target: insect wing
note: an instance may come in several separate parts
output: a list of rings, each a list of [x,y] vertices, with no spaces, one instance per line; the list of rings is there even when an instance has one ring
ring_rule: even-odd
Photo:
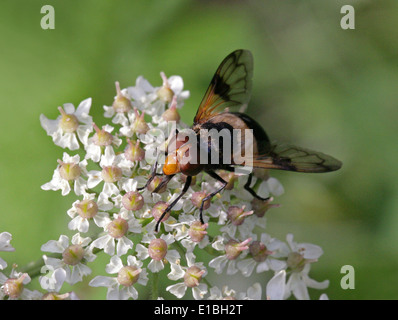
[[[209,119],[222,111],[226,108],[237,107],[241,107],[247,105],[251,94],[253,70],[253,58],[251,52],[247,50],[236,50],[227,56],[221,63],[213,77],[199,107],[194,120],[194,124],[199,124],[205,122]]]
[[[271,149],[267,154],[259,155],[254,155],[253,158],[247,159],[246,164],[257,168],[274,169],[311,173],[318,173],[334,171],[340,169],[342,165],[340,161],[330,156],[323,153],[291,145],[281,144],[274,144]]]

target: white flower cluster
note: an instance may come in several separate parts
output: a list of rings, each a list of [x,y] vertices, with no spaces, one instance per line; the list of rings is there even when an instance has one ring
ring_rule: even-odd
[[[104,106],[104,117],[111,119],[111,123],[99,128],[90,115],[91,99],[83,100],[77,108],[70,104],[59,107],[60,117],[51,121],[41,114],[40,123],[57,146],[77,152],[71,155],[65,151],[50,181],[41,187],[45,190],[61,190],[62,196],[72,192],[78,197],[67,212],[70,219],[67,227],[76,233],[71,237],[64,235],[43,245],[41,249],[45,253],[39,281],[44,293],[7,289],[9,279],[14,279],[20,288],[31,280],[28,273],[18,274],[13,270],[9,278],[0,273],[1,297],[18,298],[77,298],[73,293],[62,293],[64,282],[73,285],[91,275],[90,287],[107,287],[107,299],[139,299],[139,291],[152,279],[163,280],[153,275],[162,271],[167,273],[166,292],[161,292],[154,298],[163,298],[173,295],[178,298],[211,299],[286,299],[293,295],[298,299],[309,299],[308,287],[322,289],[328,287],[328,281],[317,282],[309,277],[310,266],[323,254],[322,249],[315,245],[295,242],[289,233],[283,242],[264,232],[266,221],[265,212],[274,206],[272,196],[280,196],[284,191],[280,183],[265,172],[256,173],[251,185],[261,197],[272,197],[267,201],[257,200],[243,188],[249,177],[228,172],[219,173],[229,183],[222,193],[205,203],[204,224],[199,221],[200,200],[221,186],[205,173],[198,174],[186,193],[163,219],[159,233],[154,231],[156,223],[165,209],[182,191],[185,177],[181,174],[174,176],[167,185],[153,192],[164,178],[159,174],[146,186],[157,157],[157,151],[163,148],[169,135],[170,123],[174,122],[180,131],[188,126],[180,121],[179,111],[190,93],[183,90],[183,79],[178,76],[166,77],[162,72],[163,85],[155,88],[143,77],[138,78],[135,85],[122,90],[116,82],[116,94],[112,106]],[[233,275],[240,273],[245,277],[268,271],[268,284],[256,283],[245,289],[234,290]],[[104,270],[108,275],[93,275],[90,266],[99,253],[109,255],[109,262]],[[10,250],[10,234],[0,234],[0,250]],[[211,283],[209,273],[226,275],[219,279],[231,279],[230,284]],[[198,257],[202,250],[214,257],[202,262]],[[0,269],[5,269],[6,263],[0,259]],[[156,169],[161,173],[161,163]]]

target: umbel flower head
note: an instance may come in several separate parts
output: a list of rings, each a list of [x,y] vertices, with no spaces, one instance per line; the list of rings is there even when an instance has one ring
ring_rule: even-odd
[[[116,82],[116,95],[104,109],[104,117],[111,122],[100,127],[98,119],[93,120],[89,113],[93,107],[91,99],[83,100],[76,109],[70,103],[58,108],[59,118],[51,121],[43,115],[39,118],[43,127],[57,145],[72,152],[64,152],[49,182],[42,185],[43,190],[61,191],[62,195],[74,194],[76,197],[67,212],[67,227],[76,234],[71,237],[62,234],[58,240],[50,240],[42,246],[44,264],[39,282],[44,291],[42,297],[61,298],[77,297],[75,293],[64,292],[64,282],[73,285],[90,277],[89,286],[107,288],[106,299],[140,299],[150,278],[153,298],[236,299],[285,299],[291,296],[301,299],[309,299],[307,287],[322,289],[327,288],[328,282],[317,282],[309,277],[310,268],[323,253],[318,246],[294,242],[291,234],[283,242],[266,233],[266,221],[278,205],[273,203],[273,198],[284,194],[283,186],[267,172],[253,175],[250,186],[262,197],[269,197],[267,201],[257,199],[245,189],[248,179],[248,175],[226,172],[219,173],[228,183],[222,193],[210,199],[206,197],[220,188],[220,184],[203,171],[197,175],[183,196],[179,197],[187,177],[179,173],[165,183],[160,153],[166,149],[176,129],[181,131],[188,127],[181,119],[179,112],[189,95],[180,76],[166,76],[162,71],[158,86],[153,86],[142,76],[137,78],[135,85],[123,88]],[[24,297],[22,286],[28,283],[28,275],[14,273],[13,282],[0,273],[0,281],[7,284],[3,295]],[[262,272],[263,283],[248,282],[248,288],[236,290],[234,282],[235,275],[250,277]],[[104,259],[95,259],[100,254],[109,262],[103,268],[104,273],[92,274],[91,265]],[[8,232],[0,236],[0,248],[10,249]],[[156,282],[167,276],[167,287],[161,293]],[[201,207],[204,211],[204,223],[198,218]],[[159,232],[155,232],[155,225],[161,219]],[[7,264],[0,259],[1,270]],[[164,214],[171,203],[173,208]]]

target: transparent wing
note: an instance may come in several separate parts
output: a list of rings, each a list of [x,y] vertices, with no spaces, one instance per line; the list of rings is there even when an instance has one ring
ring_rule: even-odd
[[[245,157],[245,165],[259,168],[272,169],[312,173],[318,173],[334,171],[340,169],[342,165],[340,161],[330,156],[323,153],[291,145],[281,144],[273,144],[269,152],[261,155],[256,154],[251,157]]]
[[[251,52],[246,50],[236,50],[227,56],[221,63],[213,77],[199,107],[194,120],[194,124],[199,124],[205,122],[212,117],[227,108],[236,107],[241,107],[247,105],[251,94],[253,70],[253,58]]]

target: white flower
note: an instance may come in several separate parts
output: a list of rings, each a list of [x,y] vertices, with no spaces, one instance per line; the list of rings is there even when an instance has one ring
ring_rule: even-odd
[[[213,259],[209,262],[209,266],[215,269],[215,273],[221,274],[227,266],[226,271],[227,275],[232,275],[238,272],[237,265],[237,259],[241,252],[249,249],[248,243],[253,239],[249,238],[241,242],[239,242],[233,239],[228,240],[222,236],[218,236],[212,244],[213,248],[219,251],[223,251],[225,253]]]
[[[286,294],[288,297],[291,293],[299,300],[310,300],[309,294],[307,288],[322,289],[326,289],[329,285],[329,280],[325,280],[321,282],[316,281],[312,279],[308,276],[310,269],[310,265],[306,264],[304,268],[301,272],[294,272],[291,274],[287,283]]]
[[[51,136],[55,144],[63,148],[68,148],[71,150],[75,150],[79,149],[79,144],[76,135],[78,136],[80,141],[85,145],[89,134],[92,130],[92,119],[89,115],[91,104],[91,98],[88,98],[80,103],[77,109],[70,103],[64,104],[63,109],[59,108],[61,115],[55,120],[50,120],[42,114],[40,116],[40,120],[42,127],[47,131],[47,135]]]
[[[184,85],[183,80],[180,76],[172,76],[168,78],[162,71],[161,76],[164,84],[160,87],[153,87],[146,79],[141,76],[137,78],[135,87],[127,87],[128,94],[132,97],[135,106],[140,110],[144,111],[149,115],[155,118],[153,122],[157,123],[159,118],[163,113],[165,109],[165,103],[170,103],[173,95],[177,96],[177,107],[179,108],[183,106],[185,99],[189,98],[189,91],[184,91],[183,89]],[[165,89],[166,94],[161,93]]]
[[[190,94],[189,91],[185,91],[183,90],[184,84],[182,77],[178,76],[179,75],[174,75],[167,78],[165,74],[161,71],[161,76],[163,80],[163,84],[162,87],[157,89],[157,93],[159,97],[159,91],[160,89],[168,86],[172,91],[173,95],[177,96],[177,107],[180,108],[184,105],[184,100],[189,98]]]
[[[104,117],[109,118],[113,118],[111,123],[118,124],[124,126],[128,125],[128,120],[125,114],[127,111],[131,109],[131,98],[129,94],[126,89],[121,90],[120,87],[119,82],[115,82],[116,90],[117,95],[114,97],[114,101],[112,106],[104,106],[105,114],[104,112]]]
[[[149,164],[153,164],[156,162],[158,155],[158,147],[162,145],[165,141],[166,133],[161,130],[162,129],[156,128],[152,128],[145,133],[145,135],[141,135],[139,136],[140,140],[145,146],[144,145],[145,153],[145,161]]]
[[[286,287],[286,271],[284,270],[280,270],[280,271],[275,273],[273,277],[269,280],[266,287],[266,291],[267,299],[270,300],[283,300],[286,294],[285,295]]]
[[[210,296],[206,299],[213,300],[261,300],[262,289],[259,283],[255,283],[248,288],[246,292],[236,292],[235,290],[231,289],[227,286],[223,286],[221,290],[217,287],[212,287],[210,290]]]
[[[15,248],[12,247],[10,243],[12,236],[9,232],[4,232],[0,233],[0,251],[9,252],[15,251]]]
[[[123,141],[121,139],[113,135],[110,135],[114,129],[112,126],[108,125],[103,126],[101,131],[94,125],[97,132],[93,137],[88,138],[87,144],[85,144],[86,155],[85,158],[90,159],[96,162],[100,161],[102,152],[102,148],[108,149],[114,146],[119,147]],[[99,142],[97,137],[102,134],[103,135],[108,133],[109,135],[107,145],[103,145]]]
[[[59,268],[55,270],[53,268],[51,265],[46,265],[41,269],[41,273],[49,272],[46,275],[39,277],[40,286],[45,290],[49,291],[50,292],[59,292],[62,286],[66,279],[67,273],[65,269],[63,268]]]
[[[284,189],[280,182],[275,178],[271,177],[266,180],[262,181],[257,191],[257,194],[261,197],[265,198],[270,196],[271,194],[275,196],[279,196],[283,194],[284,193]]]
[[[208,195],[217,189],[217,182],[214,181],[212,177],[208,179],[212,182],[209,182],[204,179],[208,177],[207,173],[205,176],[201,174],[195,177],[198,179],[205,180],[201,183],[199,188],[197,188],[193,185],[189,188],[185,196],[187,200],[183,201],[182,209],[184,213],[188,213],[199,212],[199,208],[193,205],[191,200],[195,192],[200,191],[204,192]],[[227,218],[226,209],[224,204],[222,200],[217,198],[218,197],[213,197],[211,204],[209,208],[203,211],[202,213],[210,216],[214,218],[218,218],[218,224],[223,225]]]
[[[80,174],[86,174],[86,169],[87,163],[86,159],[80,162],[80,155],[70,156],[65,152],[64,152],[62,161],[59,161],[60,165],[54,171],[53,176],[51,181],[41,186],[42,190],[52,190],[54,191],[61,190],[61,194],[64,196],[70,193],[71,189],[71,183],[73,183],[75,195],[82,195],[85,191],[87,187],[86,182]],[[70,176],[70,177],[63,175],[63,171],[67,172]]]
[[[281,241],[276,239],[265,233],[262,233],[260,241],[256,241],[252,242],[250,246],[251,258],[244,259],[238,262],[237,266],[244,276],[249,277],[255,269],[257,273],[264,272],[270,270],[277,271],[286,268],[286,262],[278,259],[282,257],[286,257],[286,244]]]
[[[127,257],[127,265],[124,266],[121,259],[117,256],[113,256],[106,268],[107,273],[112,274],[118,273],[118,277],[113,277],[97,276],[90,281],[89,285],[95,287],[108,287],[107,296],[107,300],[125,300],[130,298],[137,299],[139,294],[133,285],[136,283],[146,286],[148,280],[146,270],[141,268],[143,263],[135,258],[135,257],[131,255]]]
[[[198,220],[191,215],[187,215],[183,213],[179,215],[179,223],[175,224],[174,227],[176,233],[173,237],[178,241],[180,241],[182,246],[184,246],[187,250],[192,252],[197,245],[201,249],[205,248],[210,243],[209,236],[205,234],[205,230],[202,231],[204,235],[200,242],[193,241],[189,234],[190,229],[193,224],[197,223]],[[208,224],[203,224],[201,228],[207,229]]]
[[[140,234],[142,230],[141,224],[133,216],[131,219],[127,220],[121,217],[120,215],[114,214],[114,219],[105,226],[104,225],[104,229],[108,233],[93,241],[90,246],[92,248],[97,247],[95,248],[103,249],[106,254],[113,256],[116,248],[116,255],[121,256],[127,253],[127,251],[133,247],[134,243],[126,236],[127,232],[131,232],[135,233]]]
[[[12,236],[9,232],[3,232],[1,233],[0,234],[0,251],[11,252],[11,251],[15,251],[15,248],[12,247],[10,243]],[[0,259],[0,270],[2,270],[6,268],[7,267],[7,263],[1,258]]]
[[[154,103],[157,99],[156,90],[144,77],[140,76],[136,80],[136,85],[127,88],[127,92],[132,99],[135,107],[142,111],[146,110],[147,114],[151,115],[151,116],[157,113],[159,108],[161,107],[161,103]]]
[[[83,277],[88,275],[91,273],[91,269],[85,265],[85,261],[92,262],[96,257],[87,246],[91,242],[91,238],[81,238],[79,232],[72,237],[71,246],[69,243],[69,239],[66,235],[61,235],[58,241],[51,240],[41,246],[41,250],[45,252],[62,253],[62,259],[59,259],[42,255],[46,266],[43,270],[43,272],[50,270],[56,270],[60,268],[66,271],[66,276],[65,281],[70,284],[74,284],[80,281],[82,281]]]
[[[97,201],[94,201],[95,197],[95,194],[91,194],[85,193],[82,201],[75,201],[72,206],[73,207],[66,212],[72,219],[67,226],[71,230],[77,230],[83,233],[87,232],[89,229],[89,221],[91,218],[98,227],[104,228],[111,220],[109,217],[109,213],[105,212],[112,209],[113,205],[107,198],[103,197],[99,197]],[[91,209],[93,212],[89,213]],[[95,215],[92,218],[91,215]]]
[[[25,287],[31,280],[30,276],[26,273],[18,272],[13,268],[10,273],[9,278],[2,273],[0,273],[0,300],[4,300],[7,297],[8,300],[37,300],[41,298],[42,294],[35,290],[33,291],[26,288]]]
[[[298,300],[308,300],[310,299],[307,287],[318,289],[326,289],[329,285],[329,281],[318,282],[310,278],[308,274],[310,270],[310,264],[317,261],[317,260],[323,253],[322,249],[319,246],[307,243],[297,243],[293,241],[293,234],[287,234],[287,241],[291,250],[287,257],[287,265],[292,271],[286,286],[285,297],[286,298],[293,294]]]
[[[315,262],[323,253],[323,252],[322,248],[316,245],[308,243],[298,243],[293,241],[293,235],[289,233],[286,237],[288,245],[291,252],[296,252],[302,255],[304,259],[309,260],[311,260],[308,262]]]
[[[248,179],[248,175],[246,174],[237,174],[235,173],[231,178],[235,180],[234,185],[234,187],[230,190],[224,190],[222,196],[221,200],[229,203],[231,202],[231,198],[234,197],[238,198],[244,201],[250,201],[254,198],[253,197],[244,187]],[[256,179],[254,176],[252,179],[252,187],[255,183]],[[221,186],[221,182],[218,182],[214,185],[218,186]]]
[[[250,208],[250,204],[242,201],[238,204],[247,214],[243,223],[239,225],[235,225],[234,223],[229,223],[220,228],[220,231],[226,233],[231,238],[239,236],[241,238],[247,238],[253,236],[253,229],[258,225],[263,228],[265,228],[265,219],[258,219],[258,216],[253,215],[253,211],[246,210],[245,208],[248,207]],[[224,210],[220,210],[225,217],[226,222],[231,220],[228,218],[228,212],[229,208]]]
[[[87,188],[92,188],[96,187],[100,182],[104,181],[103,189],[99,196],[107,197],[111,197],[112,195],[116,195],[120,193],[118,186],[118,182],[123,181],[123,175],[126,176],[130,175],[130,171],[129,168],[119,166],[122,159],[122,155],[115,155],[113,148],[107,148],[101,158],[100,165],[103,171],[92,170],[88,172]]]
[[[170,263],[171,268],[171,272],[168,274],[168,278],[175,281],[180,279],[184,279],[183,282],[168,286],[166,289],[168,291],[174,295],[178,298],[182,298],[185,294],[188,287],[192,288],[192,294],[194,299],[197,300],[203,299],[204,296],[207,292],[207,285],[200,282],[201,278],[207,274],[207,271],[201,262],[195,263],[195,256],[192,252],[186,253],[187,267],[183,267],[178,263]]]
[[[144,260],[151,256],[151,260],[148,265],[148,269],[155,273],[160,271],[164,269],[164,262],[167,261],[167,263],[176,263],[180,257],[179,253],[175,250],[169,250],[168,247],[170,245],[174,242],[174,237],[170,234],[163,234],[159,237],[165,242],[165,247],[161,249],[167,252],[165,254],[159,251],[159,245],[156,237],[152,234],[148,234],[143,237],[141,243],[148,243],[148,248],[141,244],[137,244],[136,248],[137,256],[140,260]],[[152,254],[151,249],[152,244],[157,247],[157,252],[154,254]],[[156,257],[156,254],[160,254],[160,256]]]

